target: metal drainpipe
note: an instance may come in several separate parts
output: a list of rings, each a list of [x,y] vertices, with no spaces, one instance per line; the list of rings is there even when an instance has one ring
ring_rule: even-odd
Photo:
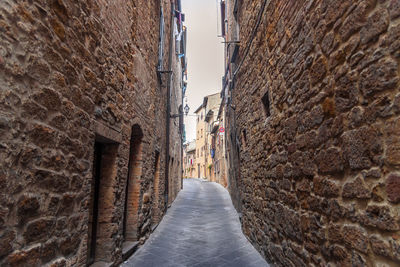
[[[169,49],[168,68],[169,74],[168,72],[167,93],[167,101],[166,124],[166,152],[165,161],[166,159],[165,166],[165,193],[164,191],[165,199],[165,211],[168,207],[169,189],[169,162],[170,154],[169,156],[170,148],[170,112],[171,114],[170,98],[172,78],[173,73],[172,70],[172,62],[174,34],[174,13],[175,7],[174,2],[175,1],[171,0],[171,10],[170,14],[171,18],[170,23],[170,30]]]
[[[183,105],[184,101],[184,95],[182,90],[180,91],[182,92],[181,105],[182,109],[178,111],[182,114],[179,116],[182,116],[181,120],[182,124],[180,125],[181,129],[181,135],[180,139],[181,143],[181,169],[180,173],[181,177],[181,189],[183,189],[183,159],[184,161],[183,152],[183,141],[184,131],[186,130],[184,127],[184,109]],[[183,78],[183,71],[182,73],[182,80]]]

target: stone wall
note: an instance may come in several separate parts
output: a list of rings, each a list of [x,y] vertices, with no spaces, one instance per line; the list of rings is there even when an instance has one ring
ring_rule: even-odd
[[[158,57],[160,1],[137,0],[133,1],[112,0],[88,1],[58,0],[11,1],[5,0],[0,3],[0,228],[0,266],[85,266],[90,258],[90,233],[92,229],[95,181],[96,173],[100,173],[98,209],[97,245],[94,260],[118,263],[122,260],[122,249],[124,241],[128,241],[124,224],[124,214],[128,173],[132,172],[129,187],[139,187],[136,193],[136,203],[130,203],[138,212],[135,223],[136,236],[131,239],[142,242],[150,234],[152,223],[157,223],[165,210],[165,172],[166,78],[161,85],[156,72]],[[167,70],[171,10],[169,0],[161,1],[164,7],[165,27],[164,70]],[[129,164],[137,155],[130,152],[131,143],[140,135],[131,133],[133,129],[140,131],[141,155],[140,171],[129,169]],[[177,167],[170,171],[170,202],[180,189],[181,168]],[[180,139],[178,125],[171,123],[171,138]],[[179,143],[174,145],[170,156],[180,159]],[[174,85],[172,92],[179,95],[181,88]],[[181,98],[173,98],[175,107],[181,104]],[[176,80],[181,79],[181,70],[173,75]],[[96,162],[101,162],[101,166],[96,169]]]
[[[360,0],[356,1],[320,0],[301,1],[279,0],[268,0],[258,28],[246,55],[246,47],[249,43],[264,0],[252,1],[239,1],[240,49],[236,67],[243,63],[236,76],[232,97],[234,111],[228,108],[228,119],[233,113],[240,142],[240,178],[239,190],[243,215],[242,221],[244,232],[268,260],[280,266],[397,266],[400,262],[400,137],[400,95],[399,91],[400,29],[400,2],[396,0]],[[232,21],[233,15],[228,13],[228,18]]]

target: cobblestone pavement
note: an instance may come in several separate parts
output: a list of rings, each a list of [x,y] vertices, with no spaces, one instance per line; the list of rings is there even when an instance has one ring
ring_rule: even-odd
[[[244,267],[250,267],[269,266],[266,262],[248,241],[242,233],[238,216],[232,204],[228,191],[218,184],[196,179],[185,179],[183,189],[155,231],[141,248],[130,258],[121,265],[125,267],[131,266],[138,267],[176,267],[189,266],[201,267],[205,266]]]

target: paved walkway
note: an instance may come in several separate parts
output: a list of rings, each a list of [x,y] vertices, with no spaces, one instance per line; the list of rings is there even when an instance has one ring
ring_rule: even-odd
[[[125,267],[131,266],[138,267],[181,267],[185,266],[204,267],[208,266],[217,267],[253,267],[269,266],[248,241],[242,233],[238,216],[232,204],[227,190],[218,184],[195,179],[184,179],[184,187],[156,230],[142,247],[130,258],[121,265]]]

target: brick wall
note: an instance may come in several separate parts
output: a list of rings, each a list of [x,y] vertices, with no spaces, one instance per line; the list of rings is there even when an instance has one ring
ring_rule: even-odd
[[[232,100],[234,109],[228,108],[227,119],[236,123],[236,129],[226,133],[230,151],[235,149],[235,138],[230,140],[229,134],[237,135],[240,146],[240,177],[239,190],[233,190],[232,195],[239,194],[242,200],[240,204],[243,214],[242,222],[244,232],[267,259],[281,266],[326,266],[331,263],[340,266],[398,266],[400,262],[400,219],[399,215],[400,191],[400,115],[399,70],[400,5],[398,0],[341,1],[323,0],[299,1],[268,1],[246,58],[245,51],[264,0],[253,1],[239,1],[240,45],[239,57],[232,71],[244,60],[235,78]],[[268,96],[270,107],[264,107],[261,99]],[[230,13],[228,17],[231,22],[234,16]],[[246,142],[240,137],[246,134]],[[227,1],[232,6],[234,1]]]
[[[114,1],[107,0],[95,1],[49,0],[19,1],[5,0],[0,3],[0,237],[0,265],[23,266],[41,266],[48,263],[71,266],[85,266],[88,260],[88,251],[91,210],[93,206],[94,152],[95,142],[115,147],[113,162],[108,168],[101,169],[99,207],[99,219],[97,233],[98,245],[97,258],[116,263],[122,260],[123,227],[126,187],[132,126],[137,124],[143,133],[142,146],[142,169],[138,192],[137,223],[140,241],[144,241],[151,231],[151,221],[154,209],[159,210],[158,219],[164,213],[165,168],[159,168],[158,190],[154,190],[155,156],[160,155],[160,167],[165,165],[166,86],[164,79],[161,85],[156,72],[158,60],[160,2],[164,5],[165,27],[165,40],[163,69],[167,70],[170,26],[170,1]],[[175,168],[170,175],[173,193],[169,196],[171,202],[180,188],[181,169]],[[173,70],[175,80],[181,80],[181,71],[175,58]],[[182,90],[176,82],[171,91],[178,95]],[[178,142],[171,153],[173,157],[179,158]],[[178,132],[177,126],[172,124],[171,138],[175,138]],[[179,97],[175,97],[173,105],[177,106],[181,103]],[[107,152],[102,159],[109,161]],[[158,192],[159,196],[155,197],[153,192]]]

